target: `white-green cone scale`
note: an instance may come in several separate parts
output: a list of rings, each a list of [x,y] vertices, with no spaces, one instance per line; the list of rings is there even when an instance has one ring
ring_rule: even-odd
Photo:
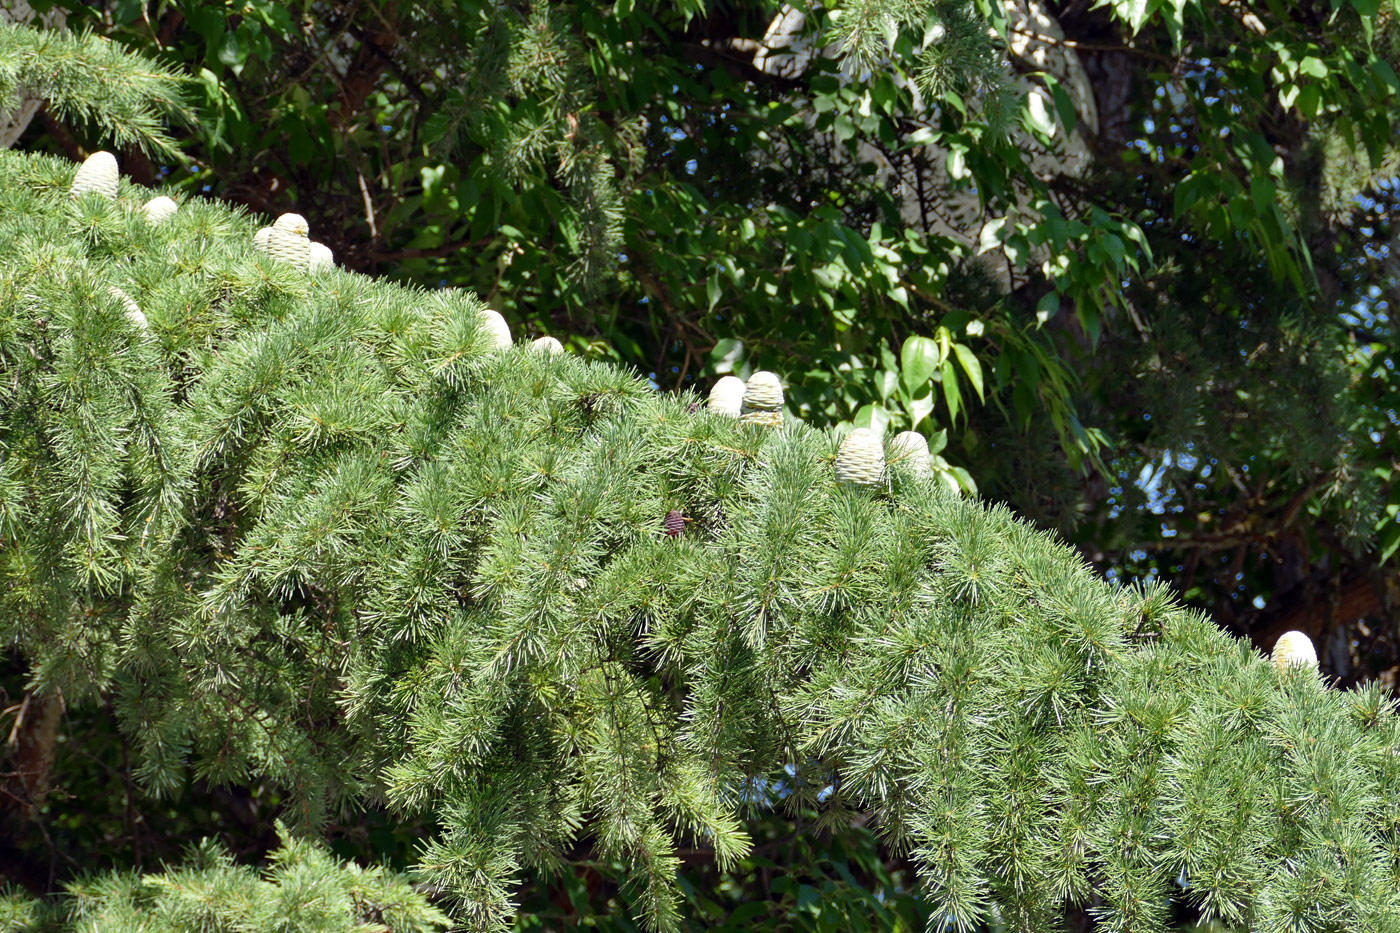
[[[303,270],[310,269],[310,241],[308,235],[309,227],[304,217],[294,213],[288,213],[278,217],[268,235],[267,245],[269,254],[274,258]]]
[[[708,409],[717,414],[737,418],[741,415],[745,385],[744,380],[732,375],[726,375],[717,381],[711,389],[708,398]]]
[[[118,191],[119,171],[117,161],[114,155],[105,151],[98,151],[91,154],[77,170],[70,191],[74,198],[87,193],[97,193],[109,199],[115,199]]]
[[[265,227],[258,230],[253,237],[253,243],[255,250],[264,254],[268,254],[268,243],[272,228],[270,227]]]
[[[159,224],[173,215],[178,211],[178,203],[169,197],[161,195],[151,199],[143,205],[143,211],[148,221],[153,224]]]
[[[835,476],[838,482],[867,486],[876,486],[883,483],[885,471],[884,445],[880,436],[868,428],[858,428],[849,433],[841,442],[835,464]]]

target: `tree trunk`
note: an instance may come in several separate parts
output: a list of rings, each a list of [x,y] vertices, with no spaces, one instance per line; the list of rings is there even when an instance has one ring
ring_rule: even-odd
[[[4,808],[22,818],[35,815],[50,790],[53,764],[63,701],[62,694],[56,691],[41,693],[31,691],[26,694],[8,740],[7,749],[11,767],[5,777]]]

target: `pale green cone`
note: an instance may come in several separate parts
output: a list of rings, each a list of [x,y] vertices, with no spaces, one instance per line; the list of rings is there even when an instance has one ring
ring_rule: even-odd
[[[308,235],[308,225],[304,217],[293,212],[278,216],[269,233],[267,243],[269,255],[302,270],[307,270],[310,265],[310,243]]]
[[[769,371],[759,371],[752,374],[746,383],[742,401],[742,414],[757,411],[773,412],[782,410],[784,402],[784,394],[780,378]]]
[[[732,375],[726,375],[717,381],[711,389],[708,398],[708,409],[712,412],[730,417],[738,418],[742,413],[742,408],[745,385],[744,380]]]
[[[114,155],[105,151],[98,151],[91,154],[78,169],[70,189],[72,196],[76,197],[86,193],[97,193],[109,199],[115,199],[118,191],[119,171],[117,161]]]
[[[870,486],[880,485],[884,482],[885,462],[882,438],[869,428],[856,428],[841,441],[835,464],[835,477],[839,482]]]
[[[892,468],[897,466],[916,476],[928,476],[931,472],[931,458],[927,441],[922,435],[914,431],[904,431],[894,437],[889,446],[889,464]]]
[[[556,338],[546,335],[535,339],[531,345],[532,350],[549,358],[559,355],[562,355],[565,351],[563,346]]]
[[[167,219],[176,213],[178,209],[178,203],[167,196],[162,195],[151,199],[143,205],[143,211],[148,221],[153,224],[157,224]]]
[[[309,269],[313,271],[335,268],[333,250],[321,243],[312,241],[309,245]]]
[[[489,341],[493,350],[505,350],[510,348],[513,342],[509,326],[503,317],[497,311],[487,309],[482,312],[484,320],[484,324],[489,336]]]
[[[1277,641],[1272,653],[1272,660],[1280,670],[1296,666],[1306,667],[1316,670],[1318,666],[1318,660],[1312,641],[1305,633],[1296,630],[1284,633]]]
[[[125,315],[132,324],[143,331],[148,330],[148,321],[138,304],[126,293],[120,288],[113,286],[108,289],[109,295],[121,302],[125,310]]]

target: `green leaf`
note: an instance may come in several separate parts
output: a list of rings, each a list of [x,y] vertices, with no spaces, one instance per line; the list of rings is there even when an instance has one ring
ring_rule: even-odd
[[[745,347],[743,341],[735,338],[721,338],[715,345],[709,355],[709,364],[712,371],[718,374],[732,373],[738,363],[743,360],[745,353]]]
[[[1328,65],[1320,59],[1313,56],[1305,56],[1299,66],[1299,70],[1303,73],[1318,79],[1326,78],[1329,73]]]
[[[959,343],[953,343],[953,350],[958,360],[973,386],[980,400],[985,401],[983,382],[983,374],[980,362],[974,352],[966,345]]]
[[[1057,126],[1055,120],[1050,111],[1050,107],[1046,95],[1038,88],[1032,90],[1026,94],[1023,113],[1025,119],[1032,130],[1046,137],[1053,137],[1056,133]]]
[[[1005,236],[1002,232],[1008,220],[1007,215],[989,220],[983,227],[979,236],[978,256],[999,247]]]
[[[634,6],[634,0],[615,0],[613,9],[615,17],[620,18],[628,17],[632,14]]]
[[[856,427],[862,427],[870,429],[879,435],[883,435],[886,431],[890,422],[890,414],[882,405],[870,403],[861,407],[853,418],[853,422]]]
[[[944,394],[950,413],[950,419],[955,421],[962,404],[961,396],[955,369],[952,360],[945,360],[942,367],[942,383]]]
[[[906,393],[912,398],[919,394],[919,390],[928,383],[943,361],[938,345],[930,337],[914,336],[905,340],[900,354],[901,381]]]
[[[930,386],[930,390],[911,398],[906,406],[910,421],[910,426],[916,429],[919,424],[932,414],[935,406],[935,396]]]
[[[1374,73],[1380,76],[1393,92],[1400,92],[1400,79],[1390,64],[1378,56],[1373,56],[1368,64]]]
[[[1046,82],[1050,88],[1058,117],[1063,125],[1067,134],[1073,134],[1077,123],[1077,114],[1071,98],[1060,82],[1047,75]]]
[[[1400,547],[1400,523],[1389,521],[1384,525],[1378,536],[1378,543],[1380,550],[1380,563],[1386,563]]]
[[[976,496],[978,492],[976,484],[969,472],[964,468],[950,465],[947,469],[948,473],[955,477],[960,487],[970,495]]]
[[[237,36],[236,32],[230,31],[225,34],[217,52],[217,59],[222,63],[236,68],[241,67],[246,58],[247,52],[246,48]]]
[[[1302,115],[1310,119],[1315,119],[1318,114],[1321,103],[1321,88],[1316,84],[1307,84],[1302,87],[1298,97],[1298,109]]]

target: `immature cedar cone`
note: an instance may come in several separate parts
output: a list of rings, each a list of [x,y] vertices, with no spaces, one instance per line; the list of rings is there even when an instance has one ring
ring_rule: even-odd
[[[842,440],[835,463],[835,476],[839,482],[871,486],[879,485],[884,479],[885,461],[882,441],[879,435],[867,428],[859,428],[852,431]]]
[[[108,288],[108,294],[119,301],[124,306],[126,318],[135,326],[142,330],[148,330],[148,321],[137,303],[129,295],[119,288],[114,286]]]
[[[143,211],[148,221],[153,224],[158,224],[176,213],[179,205],[172,199],[162,195],[151,199],[144,204]]]
[[[115,199],[118,191],[119,170],[115,156],[105,151],[98,151],[91,154],[78,169],[69,192],[74,197],[87,193],[97,193],[109,199]]]
[[[305,219],[300,214],[289,213],[278,216],[268,235],[267,245],[270,255],[299,269],[308,270],[310,263],[310,243],[308,235],[309,228]]]
[[[726,375],[717,381],[709,392],[708,407],[711,412],[731,417],[738,418],[742,412],[742,403],[745,387],[743,380],[731,375]]]
[[[259,253],[267,254],[269,237],[273,227],[265,227],[259,229],[255,234],[253,240],[254,247]]]
[[[1309,637],[1300,631],[1288,631],[1279,638],[1273,650],[1272,659],[1276,666],[1281,670],[1291,666],[1303,666],[1317,670],[1318,662],[1314,647]]]
[[[752,424],[775,428],[782,426],[782,410],[784,398],[781,382],[775,374],[765,371],[760,371],[751,375],[745,387],[740,424]]]
[[[672,538],[678,536],[683,532],[685,521],[683,514],[680,510],[672,510],[665,516],[664,527],[665,533]]]
[[[532,350],[548,358],[564,354],[564,346],[555,338],[547,335],[535,339],[531,345]]]
[[[321,243],[313,241],[309,245],[309,269],[313,271],[335,268],[333,250]]]
[[[766,371],[759,371],[752,374],[746,383],[742,401],[742,413],[757,411],[773,412],[782,410],[784,402],[784,395],[780,379],[773,373]]]
[[[899,466],[914,476],[928,476],[931,471],[931,459],[927,440],[916,431],[903,431],[890,442],[890,466]]]
[[[487,333],[488,344],[492,350],[505,350],[510,348],[513,342],[508,324],[498,312],[486,308],[482,313],[484,326]]]

